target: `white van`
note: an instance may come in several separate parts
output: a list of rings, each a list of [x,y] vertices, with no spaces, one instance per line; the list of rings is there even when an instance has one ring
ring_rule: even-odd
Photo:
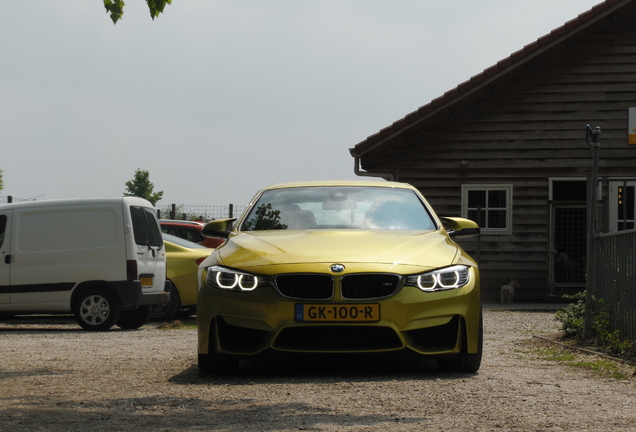
[[[148,201],[137,197],[112,197],[35,201],[0,205],[0,314],[62,314],[73,313],[80,326],[87,330],[108,330],[114,325],[127,329],[138,328],[148,320],[151,305],[165,304],[169,299],[169,290],[166,284],[166,260],[162,237],[154,209]]]

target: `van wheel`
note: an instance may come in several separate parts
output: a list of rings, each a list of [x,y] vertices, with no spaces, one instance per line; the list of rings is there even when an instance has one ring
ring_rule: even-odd
[[[110,329],[119,318],[120,308],[115,298],[109,291],[99,288],[91,288],[82,293],[75,303],[74,309],[74,313],[77,323],[84,329],[90,331],[104,331]]]
[[[153,305],[151,308],[151,312],[150,316],[152,320],[159,321],[167,321],[174,317],[181,307],[181,303],[178,291],[173,282],[170,285],[170,300],[166,303],[162,305]]]
[[[134,309],[121,311],[119,318],[116,323],[120,328],[125,329],[136,329],[142,326],[147,322],[151,312],[151,306],[141,306]]]

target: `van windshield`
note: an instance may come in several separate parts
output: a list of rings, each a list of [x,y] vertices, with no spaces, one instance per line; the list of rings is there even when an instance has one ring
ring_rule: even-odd
[[[135,241],[139,245],[152,246],[159,247],[163,246],[163,240],[159,226],[155,215],[153,209],[144,207],[133,206],[130,209]]]

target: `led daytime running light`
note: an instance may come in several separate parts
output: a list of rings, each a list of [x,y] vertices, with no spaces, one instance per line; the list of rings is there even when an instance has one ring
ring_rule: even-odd
[[[435,278],[440,287],[444,289],[448,289],[457,287],[460,279],[459,274],[457,271],[452,272],[453,275],[454,273],[454,278],[451,284],[447,285],[444,284],[443,280],[446,275],[440,274],[434,275]]]
[[[209,268],[208,269],[208,284],[219,288],[231,290],[234,289],[238,289],[242,291],[251,291],[257,288],[261,282],[257,276],[253,275],[235,272],[220,267],[214,266]]]
[[[250,275],[240,275],[238,279],[238,283],[242,290],[252,290],[256,288],[258,286],[259,282],[258,277]],[[250,277],[252,280],[252,286],[250,287],[243,284],[244,279],[248,279],[249,281]]]
[[[227,289],[233,289],[237,284],[239,279],[237,276],[239,275],[234,275],[234,279],[232,284],[230,285],[224,285],[222,281],[221,282],[221,277],[225,275],[220,271],[216,271],[216,282],[219,287]]]
[[[413,285],[424,291],[430,292],[444,290],[460,288],[468,283],[470,279],[469,267],[463,266],[454,266],[447,268],[438,270],[424,274],[411,276],[407,280],[407,285]]]

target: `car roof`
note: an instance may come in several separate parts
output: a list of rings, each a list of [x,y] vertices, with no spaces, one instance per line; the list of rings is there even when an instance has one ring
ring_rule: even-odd
[[[9,210],[25,208],[31,209],[36,208],[61,207],[88,206],[96,206],[100,205],[126,202],[132,205],[139,205],[151,207],[151,205],[148,201],[142,198],[130,196],[106,196],[102,197],[92,197],[74,198],[56,199],[34,200],[28,200],[9,203],[4,204],[0,204],[0,210]]]
[[[415,189],[412,185],[400,182],[393,182],[381,180],[317,180],[313,181],[305,181],[297,182],[279,183],[271,184],[264,188],[264,190],[285,188],[300,187],[338,186],[364,186],[377,187],[398,188]]]
[[[160,219],[159,222],[161,224],[171,224],[176,225],[174,224],[192,225],[196,225],[200,226],[205,225],[201,222],[194,221],[178,220],[172,220]]]

